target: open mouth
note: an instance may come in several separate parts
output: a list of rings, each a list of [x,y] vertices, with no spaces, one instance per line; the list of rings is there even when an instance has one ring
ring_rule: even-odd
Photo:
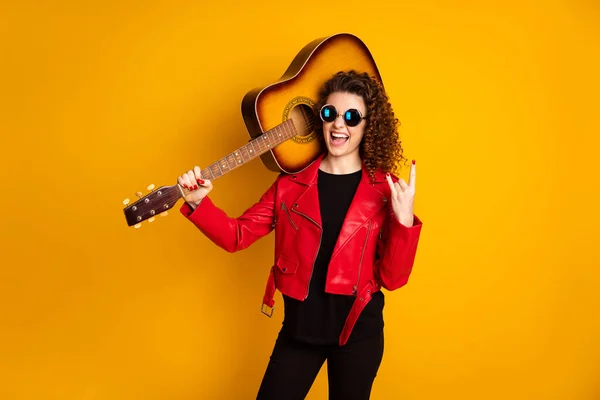
[[[345,143],[345,142],[349,140],[349,136],[344,134],[331,132],[330,135],[330,139],[332,144],[337,145],[341,145]]]

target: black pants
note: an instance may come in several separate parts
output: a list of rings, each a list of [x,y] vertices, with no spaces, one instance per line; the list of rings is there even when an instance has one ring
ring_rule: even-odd
[[[371,389],[383,356],[384,341],[382,333],[372,338],[348,343],[344,346],[332,345],[316,345],[299,342],[280,334],[276,342],[260,388],[256,400],[301,400],[305,398],[325,360],[327,360],[329,391],[329,400],[369,400]]]

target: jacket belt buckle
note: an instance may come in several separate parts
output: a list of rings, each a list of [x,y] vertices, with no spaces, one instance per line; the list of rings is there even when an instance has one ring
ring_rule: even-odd
[[[261,312],[270,318],[272,317],[274,309],[274,305],[273,307],[269,307],[269,306],[263,303],[261,307]]]

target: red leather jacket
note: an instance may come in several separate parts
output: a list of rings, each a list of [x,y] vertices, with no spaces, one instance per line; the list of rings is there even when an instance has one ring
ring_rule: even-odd
[[[279,289],[283,294],[302,301],[307,297],[314,264],[320,245],[322,229],[317,184],[318,169],[323,155],[301,172],[293,175],[281,174],[258,202],[237,218],[230,218],[206,196],[195,211],[185,202],[180,211],[217,245],[230,252],[241,250],[275,229],[275,255],[263,301],[263,306],[273,307],[275,289]],[[399,223],[393,213],[390,201],[390,189],[383,173],[379,171],[372,182],[363,165],[363,175],[344,221],[328,268],[325,291],[333,294],[350,295],[356,298],[340,337],[340,346],[345,344],[358,317],[370,299],[372,293],[383,287],[389,290],[394,290],[406,284],[412,269],[422,224],[415,215],[412,228]]]

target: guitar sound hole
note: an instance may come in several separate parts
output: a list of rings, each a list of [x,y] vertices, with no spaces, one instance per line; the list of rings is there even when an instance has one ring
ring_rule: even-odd
[[[299,104],[290,111],[289,118],[293,120],[295,126],[298,133],[297,136],[300,137],[304,137],[310,135],[314,131],[314,127],[318,120],[311,107],[305,104]]]

